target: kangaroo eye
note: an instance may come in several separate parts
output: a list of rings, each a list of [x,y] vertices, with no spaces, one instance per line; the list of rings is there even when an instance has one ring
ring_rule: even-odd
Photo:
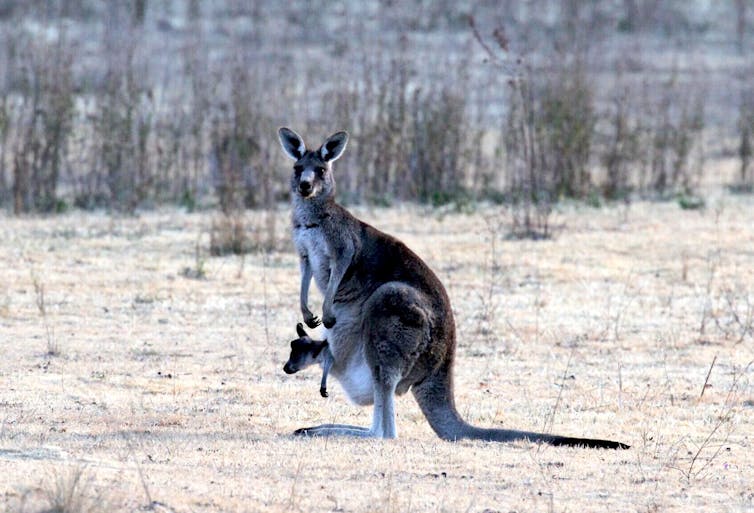
[[[321,167],[317,167],[316,169],[315,167],[315,172],[317,175],[317,176],[321,178],[324,174],[325,170],[325,168]]]
[[[303,166],[296,164],[298,165],[294,165],[294,171],[299,174],[302,173],[303,170]]]

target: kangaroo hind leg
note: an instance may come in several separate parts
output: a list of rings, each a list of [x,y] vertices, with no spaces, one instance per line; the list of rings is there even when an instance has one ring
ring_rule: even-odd
[[[405,392],[417,365],[419,356],[427,342],[427,321],[421,306],[421,299],[416,290],[407,285],[396,283],[388,283],[377,290],[365,307],[364,331],[367,336],[365,342],[365,355],[372,372],[374,380],[374,406],[372,430],[374,436],[382,438],[397,438],[395,407],[396,390]]]

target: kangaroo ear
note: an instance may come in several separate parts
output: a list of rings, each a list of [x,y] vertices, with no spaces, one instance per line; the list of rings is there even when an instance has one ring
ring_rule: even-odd
[[[321,156],[324,161],[335,161],[341,156],[345,149],[347,144],[348,138],[347,132],[343,131],[334,134],[327,139],[322,145],[319,150]]]
[[[295,132],[285,127],[281,127],[278,131],[279,139],[285,153],[293,160],[298,160],[303,156],[306,149],[303,139]]]
[[[301,323],[297,323],[296,327],[296,331],[299,336],[299,337],[303,337],[307,336],[307,334],[303,327],[303,324]]]

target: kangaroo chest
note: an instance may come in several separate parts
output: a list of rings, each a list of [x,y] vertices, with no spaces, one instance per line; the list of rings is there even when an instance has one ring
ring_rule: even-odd
[[[317,288],[324,294],[330,276],[332,256],[321,224],[314,222],[294,223],[293,234],[294,243],[301,258],[306,258],[309,262]]]

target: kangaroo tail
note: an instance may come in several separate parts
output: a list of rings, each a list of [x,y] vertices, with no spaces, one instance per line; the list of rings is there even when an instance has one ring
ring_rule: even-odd
[[[446,364],[428,377],[423,381],[412,388],[413,393],[422,411],[432,428],[440,438],[452,441],[466,439],[505,442],[520,440],[528,440],[532,442],[541,442],[553,445],[580,446],[595,448],[618,449],[627,449],[631,446],[616,441],[586,438],[570,437],[549,434],[515,430],[484,428],[475,427],[463,420],[456,409],[452,389],[452,370],[450,365]]]

